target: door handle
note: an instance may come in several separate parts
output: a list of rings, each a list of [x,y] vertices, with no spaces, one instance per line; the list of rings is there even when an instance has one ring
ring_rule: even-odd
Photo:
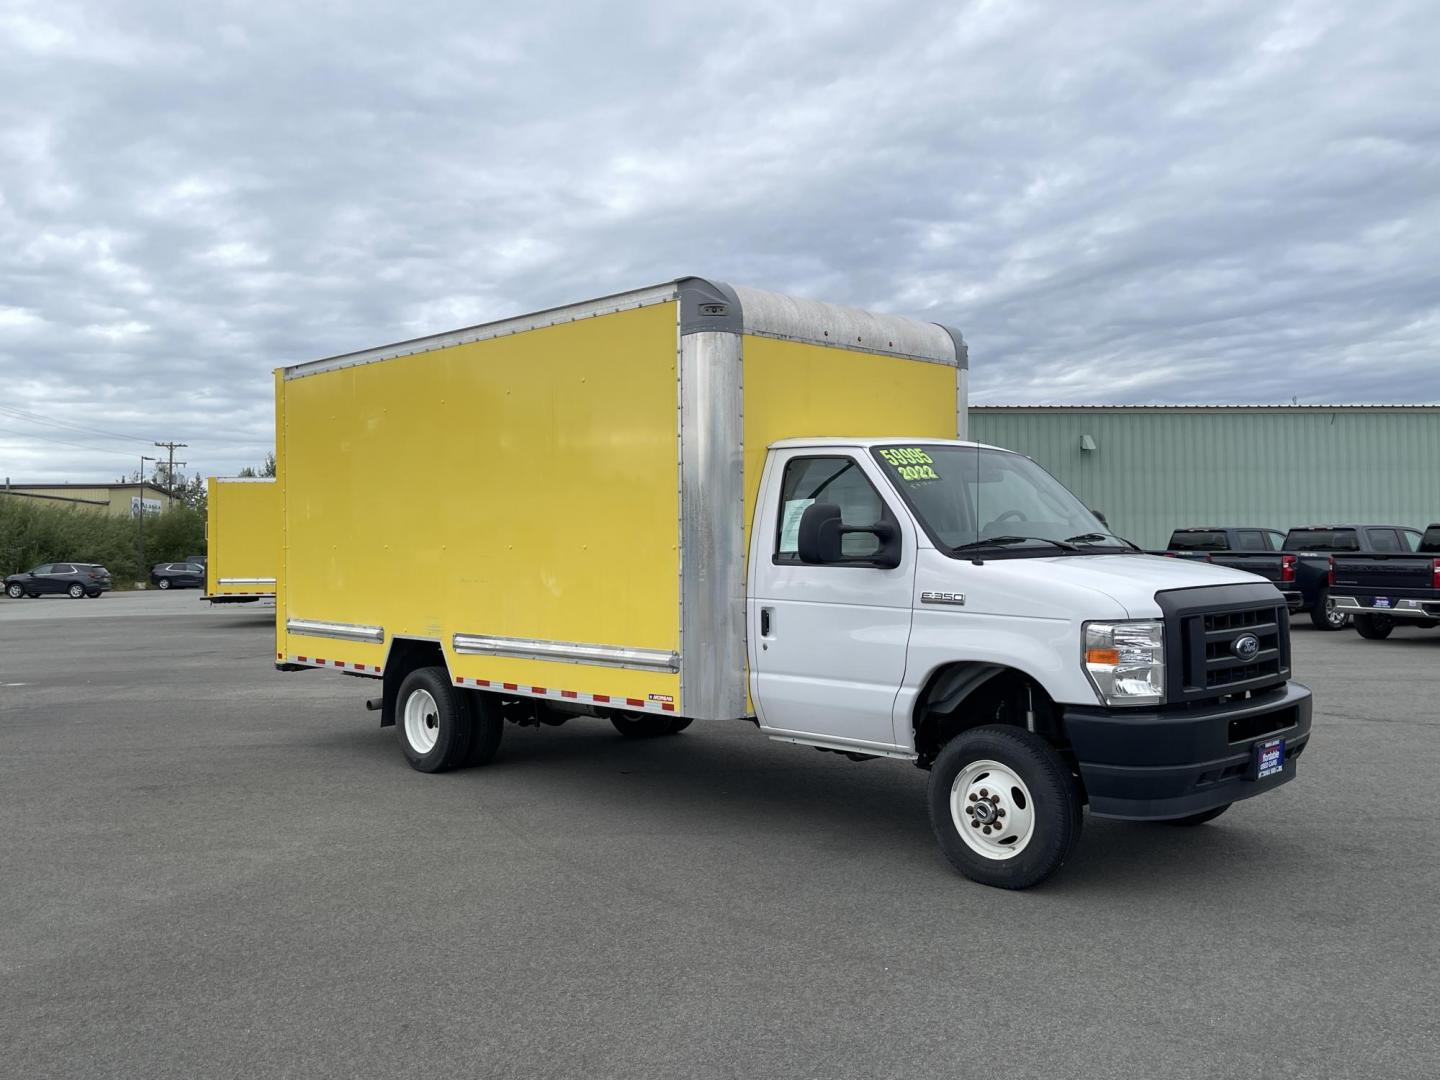
[[[760,611],[760,636],[767,637],[771,636],[772,609],[768,608],[762,607]]]

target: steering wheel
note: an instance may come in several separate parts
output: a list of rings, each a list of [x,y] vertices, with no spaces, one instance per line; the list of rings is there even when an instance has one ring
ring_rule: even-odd
[[[1022,512],[1016,509],[1012,509],[1004,512],[991,521],[991,525],[996,525],[1004,522],[1008,520],[1023,520],[1024,516]]]

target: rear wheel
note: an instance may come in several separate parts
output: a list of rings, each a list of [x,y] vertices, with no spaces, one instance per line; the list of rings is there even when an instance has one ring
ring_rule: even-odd
[[[18,600],[24,596],[24,589],[19,583],[11,584],[6,587],[6,593],[10,598]]]
[[[80,599],[84,597],[85,593],[84,587],[78,583],[73,583],[67,590],[69,596],[73,599]]]
[[[1354,627],[1361,637],[1372,640],[1382,640],[1389,637],[1395,626],[1395,620],[1393,616],[1383,615],[1356,615],[1354,619]]]
[[[1312,625],[1318,629],[1330,631],[1338,631],[1349,625],[1350,619],[1349,615],[1330,606],[1329,589],[1321,591],[1314,606],[1309,612]]]
[[[1229,809],[1231,804],[1227,803],[1205,811],[1179,818],[1167,819],[1161,822],[1163,824],[1186,827],[1199,825],[1215,819]]]
[[[162,578],[157,582],[157,587],[162,590],[168,590],[171,586],[171,581],[167,578]]]
[[[967,730],[945,746],[936,759],[929,778],[928,799],[932,829],[947,860],[963,875],[982,884],[1011,889],[1027,888],[1046,879],[1062,866],[1079,837],[1083,818],[1077,784],[1062,758],[1038,735],[1017,727],[994,725]]]
[[[610,715],[610,719],[612,724],[621,735],[632,738],[654,737],[675,734],[689,726],[692,721],[688,718],[638,712],[623,712]]]
[[[396,733],[403,753],[410,765],[418,771],[432,773],[452,769],[468,763],[477,732],[476,712],[462,691],[452,685],[445,667],[433,666],[415,669],[402,681],[398,695]]]

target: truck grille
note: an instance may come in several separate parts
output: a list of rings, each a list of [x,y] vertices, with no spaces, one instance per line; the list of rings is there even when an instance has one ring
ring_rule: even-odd
[[[1288,614],[1283,600],[1240,596],[1240,603],[1186,604],[1186,591],[1158,595],[1165,598],[1167,636],[1171,642],[1167,649],[1171,676],[1168,697],[1173,702],[1204,701],[1266,689],[1285,683],[1291,671]],[[1252,655],[1241,655],[1234,644],[1247,634],[1258,639],[1259,649]],[[1198,590],[1219,599],[1223,590]]]

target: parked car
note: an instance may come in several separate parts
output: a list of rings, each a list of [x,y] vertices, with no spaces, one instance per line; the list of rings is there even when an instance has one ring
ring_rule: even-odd
[[[1350,624],[1351,615],[1347,610],[1334,607],[1329,602],[1331,591],[1336,582],[1336,556],[1362,553],[1414,551],[1420,539],[1420,531],[1406,526],[1341,524],[1298,527],[1288,531],[1283,548],[1297,555],[1296,580],[1302,595],[1302,609],[1308,611],[1313,625],[1320,629],[1341,630]]]
[[[194,562],[155,563],[150,575],[150,582],[163,591],[173,588],[201,588],[205,585],[206,571],[204,565]]]
[[[110,572],[103,565],[83,563],[52,563],[38,566],[29,571],[10,575],[5,578],[5,594],[14,599],[52,594],[68,595],[76,600],[85,597],[96,598],[113,587]]]
[[[1351,615],[1356,630],[1363,638],[1386,639],[1400,620],[1425,628],[1440,626],[1440,524],[1432,524],[1420,535],[1414,551],[1398,549],[1387,535],[1373,537],[1380,544],[1370,554],[1334,555],[1335,575],[1331,591],[1331,602],[1334,609]],[[1397,530],[1397,539],[1407,546],[1414,530]]]
[[[1286,535],[1278,530],[1253,527],[1213,526],[1181,528],[1173,531],[1166,550],[1151,553],[1177,558],[1203,561],[1256,574],[1272,582],[1282,593],[1291,612],[1297,612],[1304,607],[1303,597],[1296,583],[1297,555],[1280,552]]]

